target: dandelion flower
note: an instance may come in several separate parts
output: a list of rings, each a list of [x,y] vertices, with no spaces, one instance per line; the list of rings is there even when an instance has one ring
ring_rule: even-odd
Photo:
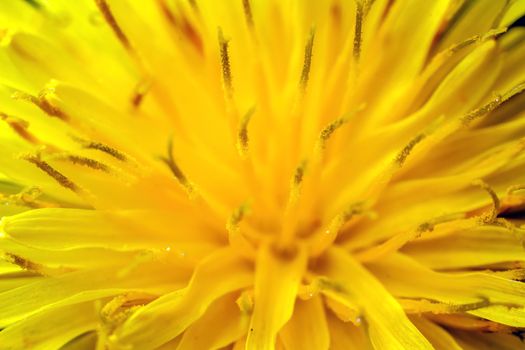
[[[524,0],[334,0],[312,1],[288,0],[11,0],[0,2],[0,329],[0,349],[125,350],[174,349],[418,349],[517,349],[523,347],[525,324],[525,218],[525,29],[513,24],[525,13]]]

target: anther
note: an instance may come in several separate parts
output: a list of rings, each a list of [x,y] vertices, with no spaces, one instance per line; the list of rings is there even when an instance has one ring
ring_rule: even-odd
[[[344,117],[335,120],[329,124],[321,131],[318,142],[318,147],[320,150],[324,150],[326,146],[326,143],[335,131],[348,122],[348,119]]]
[[[17,99],[21,99],[32,103],[42,110],[43,112],[52,117],[55,117],[64,121],[68,121],[70,119],[68,115],[62,110],[51,102],[52,99],[56,99],[55,91],[56,85],[56,81],[51,81],[39,94],[38,96],[34,96],[21,91],[18,91],[12,94],[12,98]]]
[[[225,39],[221,28],[219,26],[218,33],[218,38],[221,58],[221,62],[223,82],[227,95],[231,98],[233,94],[233,87],[231,71],[229,52],[229,41]]]
[[[39,144],[40,142],[37,137],[35,137],[32,133],[28,131],[29,123],[22,119],[7,115],[7,114],[0,112],[0,120],[4,121],[21,137],[27,141],[32,144]]]
[[[336,239],[344,225],[354,218],[363,214],[371,213],[367,207],[365,202],[357,202],[351,204],[331,220],[327,227],[326,226],[309,240],[308,245],[310,250],[308,254],[312,257],[316,257],[320,255],[328,248],[329,248]]]
[[[491,198],[493,204],[492,209],[488,212],[480,216],[480,220],[484,223],[492,223],[496,220],[499,213],[501,204],[499,199],[496,193],[487,183],[482,180],[477,180],[473,182],[473,185],[480,187],[488,193]]]
[[[250,3],[250,0],[243,0],[243,9],[247,26],[251,30],[253,30],[254,25],[253,16]]]
[[[204,55],[204,46],[203,41],[199,33],[191,23],[185,16],[181,16],[181,18],[177,18],[165,0],[157,0],[158,3],[163,14],[166,18],[170,25],[183,34],[186,38],[192,45],[200,55]]]
[[[238,299],[237,297],[236,303],[243,314],[250,314],[253,312],[254,302],[254,294],[253,290],[246,290],[241,293],[241,294]]]
[[[7,260],[13,264],[18,266],[24,270],[41,274],[42,269],[42,265],[39,264],[31,261],[21,256],[11,253],[6,253],[4,254]]]
[[[253,246],[241,232],[239,226],[240,222],[244,219],[247,214],[249,210],[249,206],[247,203],[243,203],[234,211],[227,222],[226,226],[228,233],[228,238],[229,244],[233,247],[237,248],[240,254],[248,258],[252,258],[256,255]]]
[[[466,115],[460,119],[462,125],[467,127],[474,121],[490,113],[495,110],[500,106],[513,98],[518,95],[522,94],[525,90],[525,81],[518,84],[504,94],[498,94],[490,101],[484,105],[470,112]]]
[[[521,184],[517,185],[514,185],[509,187],[506,192],[507,192],[508,195],[512,195],[516,193],[517,192],[521,191],[525,191],[525,184]]]
[[[305,47],[304,56],[304,60],[303,67],[300,80],[300,86],[302,90],[305,90],[307,86],[309,78],[311,67],[312,58],[315,35],[315,30],[313,27],[310,32],[308,40]]]
[[[188,0],[189,3],[193,10],[197,13],[199,13],[199,8],[197,3],[196,0]]]
[[[308,164],[306,160],[303,160],[295,170],[292,183],[293,183],[293,186],[296,187],[300,186],[303,180],[307,165]]]
[[[351,116],[361,111],[365,108],[364,103],[354,110],[336,119],[330,123],[321,131],[317,142],[315,147],[318,151],[322,151],[325,149],[327,141],[330,139],[334,132],[344,125],[349,121]]]
[[[396,162],[400,167],[403,166],[407,158],[410,154],[415,146],[419,143],[426,138],[426,134],[419,134],[411,140],[401,151],[396,157],[395,160]]]
[[[151,81],[146,79],[143,79],[136,85],[132,95],[131,101],[132,105],[135,109],[139,108],[145,96],[149,91],[151,87]]]
[[[65,188],[70,190],[76,193],[80,193],[83,192],[81,188],[64,175],[55,169],[48,163],[40,159],[40,157],[32,155],[24,156],[21,158],[33,164],[51,177],[58,183]]]
[[[88,167],[93,169],[102,171],[107,173],[111,172],[109,166],[103,163],[93,159],[86,157],[79,156],[73,155],[66,155],[62,157],[57,157],[57,159],[63,159],[69,161],[74,164]]]
[[[462,124],[465,126],[469,126],[472,122],[484,116],[493,111],[502,104],[502,98],[499,94],[495,98],[483,106],[475,109],[460,119]]]
[[[103,16],[105,20],[112,30],[118,39],[127,50],[132,50],[131,45],[129,40],[119,25],[114,16],[106,0],[94,0],[96,4]]]
[[[97,150],[107,154],[116,159],[122,161],[127,161],[128,157],[123,153],[118,150],[99,142],[89,141],[73,136],[73,139],[81,144],[83,148]]]
[[[187,190],[189,194],[193,194],[194,190],[193,186],[182,171],[175,161],[173,157],[173,142],[171,137],[168,142],[167,158],[163,157],[160,158],[169,168],[175,177],[183,187]]]
[[[355,28],[354,32],[353,51],[353,55],[356,62],[358,62],[360,58],[361,53],[362,37],[362,29],[364,13],[364,7],[363,0],[356,0],[356,9]]]
[[[255,111],[255,107],[251,107],[246,113],[241,120],[237,137],[237,148],[241,157],[245,157],[248,153],[249,148],[248,125]]]

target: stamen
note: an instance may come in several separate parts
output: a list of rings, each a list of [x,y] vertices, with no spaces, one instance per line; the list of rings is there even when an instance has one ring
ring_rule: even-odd
[[[132,105],[135,109],[139,108],[145,96],[149,91],[151,87],[151,81],[146,79],[144,79],[141,81],[136,85],[132,95],[131,101]]]
[[[283,252],[293,248],[292,244],[296,233],[296,228],[298,223],[299,211],[299,200],[301,192],[301,187],[308,162],[304,159],[297,167],[294,172],[291,182],[289,196],[283,213],[280,240],[277,244],[277,250],[283,251]]]
[[[237,144],[237,148],[242,158],[246,157],[248,153],[249,147],[249,140],[247,127],[255,111],[255,107],[253,107],[249,110],[248,110],[241,120],[239,129],[238,133]]]
[[[358,253],[354,256],[361,262],[367,262],[374,261],[390,253],[397,251],[410,242],[420,237],[425,233],[434,231],[436,225],[443,224],[450,222],[455,222],[464,218],[464,213],[454,213],[451,214],[440,216],[419,224],[415,229],[410,229],[395,235],[382,243],[379,244]]]
[[[226,40],[223,35],[222,29],[219,26],[218,33],[218,37],[220,49],[221,61],[223,82],[227,95],[231,98],[233,94],[233,88],[231,71],[229,53],[229,41]]]
[[[14,201],[18,205],[23,206],[35,209],[38,208],[51,207],[55,207],[55,205],[36,200],[42,195],[42,190],[38,187],[33,186],[25,189],[16,195],[12,195],[7,198]]]
[[[173,157],[173,142],[171,137],[168,142],[168,158],[161,157],[160,159],[168,166],[175,177],[183,187],[187,190],[189,194],[193,194],[195,191],[192,184],[189,181],[185,175],[176,163]]]
[[[243,0],[243,7],[246,23],[249,29],[252,30],[253,30],[254,26],[252,10],[251,9],[250,0]]]
[[[292,184],[293,187],[298,188],[301,184],[303,180],[307,165],[307,161],[305,160],[304,159],[296,169],[294,173]]]
[[[0,112],[0,119],[4,121],[21,137],[27,141],[32,144],[39,144],[40,142],[37,137],[36,137],[31,133],[27,130],[30,123],[22,119],[7,115],[7,114]]]
[[[365,0],[364,7],[364,12],[363,17],[366,17],[374,4],[376,0]]]
[[[361,111],[366,107],[364,103],[357,108],[353,111],[347,113],[341,117],[336,119],[326,126],[321,132],[317,141],[315,148],[318,151],[322,151],[326,148],[326,144],[333,134],[333,133],[350,120],[350,117]]]
[[[80,156],[72,155],[67,155],[62,157],[56,157],[59,159],[63,159],[72,162],[73,164],[85,166],[96,170],[100,170],[104,172],[108,173],[112,172],[109,166],[96,160],[89,158]]]
[[[312,257],[316,257],[320,255],[333,244],[344,225],[354,218],[360,215],[371,212],[367,210],[364,202],[357,202],[350,205],[344,210],[332,219],[328,225],[310,239],[308,243],[309,249],[309,255]]]
[[[361,53],[362,37],[362,29],[364,13],[364,9],[363,0],[356,0],[356,12],[355,25],[353,49],[353,55],[356,62],[359,62],[360,57]]]
[[[62,186],[76,193],[82,193],[83,191],[81,188],[64,175],[55,169],[50,165],[46,162],[42,160],[37,156],[24,156],[21,158],[37,166],[41,170],[47,174],[51,177],[58,183]]]
[[[11,253],[5,253],[5,256],[8,261],[13,264],[18,266],[24,270],[32,272],[39,274],[42,274],[43,266],[40,264],[34,262],[15,254]]]
[[[516,193],[514,192],[524,191],[525,189],[525,184],[517,184],[519,185],[514,185],[509,187],[506,192],[507,192],[508,195],[512,195]]]
[[[488,40],[497,38],[503,34],[507,32],[508,28],[503,26],[502,28],[498,28],[490,30],[486,33],[482,35],[476,35],[466,39],[459,43],[452,46],[445,51],[449,53],[453,54],[460,51],[465,48],[471,45],[476,43],[480,43],[484,42]]]
[[[197,13],[199,12],[199,8],[197,3],[196,0],[188,0],[189,3],[193,10]]]
[[[182,15],[180,20],[175,16],[173,12],[166,2],[166,0],[157,0],[162,12],[168,21],[173,27],[181,32],[192,45],[200,55],[204,55],[204,46],[203,41],[199,33],[187,18]]]
[[[511,89],[502,95],[498,95],[486,104],[470,112],[465,116],[460,119],[462,124],[467,127],[474,121],[486,115],[495,110],[500,106],[510,100],[514,97],[524,92],[525,90],[525,82],[521,82],[521,83],[515,86]]]
[[[348,118],[342,117],[335,120],[326,126],[321,132],[318,140],[318,144],[316,148],[323,150],[326,148],[326,143],[335,131],[348,122]]]
[[[410,141],[395,158],[395,162],[401,167],[403,166],[407,158],[410,154],[415,146],[419,143],[426,138],[426,134],[419,134]]]
[[[33,7],[38,10],[42,8],[42,3],[41,5],[40,1],[36,0],[23,0],[27,3]]]
[[[38,96],[34,96],[21,91],[18,91],[12,94],[12,98],[25,100],[32,103],[38,107],[49,116],[58,118],[66,122],[70,119],[68,115],[63,111],[52,103],[51,100],[52,98],[56,98],[55,92],[56,82],[52,80],[39,94]]]
[[[78,142],[81,143],[83,148],[97,150],[107,154],[118,160],[123,161],[123,162],[128,160],[128,157],[123,153],[118,150],[111,147],[102,143],[98,142],[84,140],[73,136],[73,139]]]
[[[360,326],[363,321],[362,314],[357,308],[352,306],[347,303],[343,303],[340,298],[336,299],[335,298],[327,297],[325,300],[326,305],[334,314],[340,320],[345,323],[351,322],[355,326]]]
[[[248,315],[252,313],[253,312],[254,302],[254,291],[252,290],[246,290],[241,293],[241,294],[237,300],[236,299],[236,304],[237,304],[241,312]]]
[[[308,40],[306,46],[305,46],[303,67],[301,75],[300,84],[301,90],[305,90],[308,83],[311,66],[313,52],[313,48],[315,36],[315,30],[313,27],[310,32]]]
[[[249,210],[249,205],[246,203],[244,203],[236,209],[230,217],[228,221],[226,226],[228,233],[228,239],[231,246],[237,248],[238,252],[244,256],[251,259],[255,256],[255,251],[252,245],[240,231],[239,224],[244,219],[247,214]]]
[[[481,187],[484,190],[489,194],[493,203],[492,209],[488,212],[480,216],[480,221],[483,223],[492,223],[496,220],[499,213],[501,204],[499,199],[496,193],[487,183],[482,180],[477,180],[473,182],[473,185]]]
[[[400,299],[400,302],[404,310],[408,313],[422,313],[429,312],[433,314],[445,314],[466,312],[479,309],[485,307],[490,306],[491,304],[488,298],[482,297],[480,301],[462,304],[450,304],[441,302],[441,301],[423,298],[413,299],[405,297]]]
[[[112,30],[118,39],[126,49],[131,51],[132,49],[131,45],[129,40],[119,25],[114,16],[106,0],[94,0],[96,4],[103,16],[105,20]]]

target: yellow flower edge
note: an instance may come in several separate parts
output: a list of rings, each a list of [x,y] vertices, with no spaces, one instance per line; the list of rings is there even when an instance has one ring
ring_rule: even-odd
[[[517,349],[524,346],[525,314],[525,215],[525,29],[511,25],[525,13],[524,1],[322,0],[149,0],[17,0],[0,2],[0,344],[0,349],[124,350],[173,349],[313,349]]]

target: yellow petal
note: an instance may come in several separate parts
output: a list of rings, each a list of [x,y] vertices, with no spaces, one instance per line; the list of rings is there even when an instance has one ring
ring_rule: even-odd
[[[525,250],[521,244],[521,240],[508,230],[500,227],[482,226],[468,230],[462,231],[447,237],[411,243],[403,249],[403,252],[411,256],[424,265],[433,269],[453,269],[494,264],[503,262],[520,261],[525,261]]]
[[[224,248],[207,257],[196,269],[188,287],[166,294],[149,304],[136,311],[115,333],[111,338],[114,343],[123,346],[131,344],[142,349],[153,349],[178,336],[190,325],[201,317],[213,301],[224,295],[248,286],[253,283],[251,265],[236,255],[232,248]]]
[[[150,266],[144,265],[125,275],[119,274],[119,270],[113,267],[69,273],[62,276],[40,279],[35,282],[26,284],[18,288],[6,291],[0,294],[0,327],[5,326],[42,310],[50,309],[60,306],[70,305],[133,291],[141,292],[149,292],[153,294],[161,293],[178,286],[187,279],[186,273],[182,271],[172,270],[168,276],[163,266],[156,264]],[[22,299],[25,303],[19,303]]]
[[[514,350],[523,348],[523,342],[518,335],[510,334],[506,334],[477,332],[455,331],[454,334],[458,342],[464,350]]]
[[[254,308],[245,349],[262,350],[274,350],[278,333],[292,315],[300,282],[306,266],[306,257],[305,250],[301,248],[293,252],[283,252],[270,245],[265,245],[259,249],[256,263],[257,265],[255,281]]]
[[[342,321],[332,315],[327,316],[330,333],[330,349],[337,350],[355,349],[364,350],[370,350],[374,349],[364,327],[360,326],[361,327],[356,326],[351,323]]]
[[[331,248],[322,264],[317,272],[325,276],[338,285],[343,295],[357,303],[362,308],[363,318],[362,322],[368,327],[370,339],[375,348],[380,349],[433,349],[430,344],[410,321],[405,314],[400,305],[376,278],[346,252],[339,248]]]
[[[525,289],[523,283],[480,272],[462,273],[446,273],[436,272],[427,268],[408,257],[398,253],[384,258],[380,261],[370,264],[370,268],[383,282],[390,292],[399,297],[404,297],[437,301],[452,305],[457,305],[473,303],[475,310],[466,311],[471,314],[483,317],[496,322],[521,327],[525,325],[524,309],[525,305]]]
[[[97,327],[97,317],[94,303],[84,303],[80,304],[62,307],[51,310],[44,311],[25,319],[4,329],[0,333],[0,343],[3,349],[9,350],[28,349],[42,350],[57,349],[75,337],[84,333]]]
[[[455,340],[453,336],[443,328],[422,316],[412,316],[410,319],[415,325],[430,342],[434,346],[435,350],[462,350],[462,349]]]
[[[320,296],[316,296],[312,298],[304,301],[297,298],[292,317],[286,324],[280,332],[279,335],[286,349],[291,350],[295,349],[314,350],[319,350],[328,349],[330,344],[330,335],[323,304]]]
[[[236,298],[236,294],[232,294],[219,299],[210,306],[204,315],[193,324],[184,332],[180,343],[176,349],[181,350],[206,349],[216,349],[224,347],[235,342],[246,334],[249,323],[249,315],[241,311],[235,302]]]

